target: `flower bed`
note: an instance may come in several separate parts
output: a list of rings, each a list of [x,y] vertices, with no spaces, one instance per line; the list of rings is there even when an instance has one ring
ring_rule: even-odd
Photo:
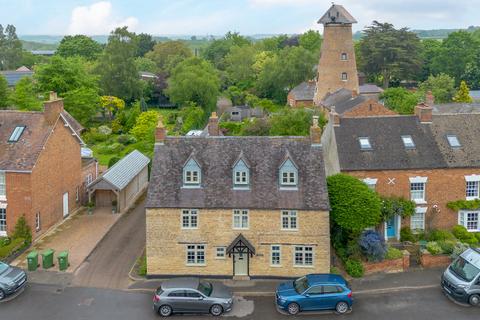
[[[429,252],[426,250],[422,250],[420,257],[420,263],[424,268],[443,267],[448,266],[452,261],[451,257],[447,254],[443,254],[433,255]]]
[[[399,258],[393,259],[386,259],[380,262],[363,262],[364,269],[365,275],[381,272],[392,273],[404,272],[409,268],[410,262],[410,255],[408,251],[404,250],[402,252],[403,256]]]

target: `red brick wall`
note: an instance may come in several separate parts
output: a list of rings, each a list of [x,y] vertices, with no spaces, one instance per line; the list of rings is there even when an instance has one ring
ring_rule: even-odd
[[[452,260],[449,255],[432,255],[428,252],[424,253],[422,253],[420,257],[420,263],[424,268],[445,267],[449,265],[452,261]]]
[[[81,185],[80,192],[81,204],[84,205],[88,202],[87,182],[87,176],[90,174],[92,178],[91,182],[92,181],[94,181],[97,177],[97,162],[93,161],[92,162],[82,168]]]
[[[311,107],[315,104],[313,104],[313,100],[296,100],[292,92],[290,92],[287,97],[287,103],[292,107]]]
[[[410,256],[407,252],[402,258],[390,260],[385,260],[381,262],[373,263],[365,262],[363,263],[365,275],[381,272],[390,273],[402,272],[407,271],[410,265]]]
[[[7,234],[11,236],[13,232],[18,217],[25,215],[27,219],[30,219],[31,207],[32,207],[31,184],[31,173],[24,173],[6,172],[6,188],[7,210]]]
[[[363,117],[383,115],[397,115],[397,113],[389,109],[382,104],[372,99],[368,99],[354,108],[346,112],[341,116],[346,117]]]
[[[375,171],[354,171],[346,173],[360,179],[369,178],[377,178],[376,191],[385,196],[398,196],[410,199],[410,183],[409,178],[419,176],[428,178],[425,191],[425,199],[427,204],[418,206],[428,207],[425,219],[425,226],[426,230],[436,228],[445,229],[449,229],[458,223],[458,212],[452,210],[446,207],[447,202],[465,199],[466,186],[465,175],[480,174],[480,169],[438,169],[434,170],[397,170]],[[401,225],[410,225],[410,219],[406,218]],[[431,207],[437,204],[439,211],[437,212]],[[389,179],[394,179],[394,184],[389,183]]]

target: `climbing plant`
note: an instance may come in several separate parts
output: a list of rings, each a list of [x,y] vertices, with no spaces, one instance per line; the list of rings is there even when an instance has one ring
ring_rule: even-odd
[[[470,210],[479,209],[480,207],[480,199],[476,199],[474,200],[460,200],[449,202],[447,203],[447,207],[451,209],[456,211],[464,209],[472,209]]]
[[[388,220],[396,215],[403,217],[407,217],[413,215],[415,211],[415,204],[413,201],[402,198],[396,197],[383,197],[382,200],[381,214],[384,221]]]

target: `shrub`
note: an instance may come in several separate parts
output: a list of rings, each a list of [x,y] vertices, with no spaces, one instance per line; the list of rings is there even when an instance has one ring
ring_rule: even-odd
[[[89,144],[94,144],[98,142],[103,142],[107,140],[109,136],[99,132],[97,128],[92,128],[86,133],[85,133],[83,137],[85,141]]]
[[[459,242],[457,242],[454,247],[451,255],[449,256],[453,259],[455,259],[466,250],[469,248],[469,245]]]
[[[478,241],[477,237],[472,233],[468,232],[466,228],[465,227],[460,225],[457,225],[452,228],[452,232],[455,237],[462,242],[465,243],[472,245],[477,243]]]
[[[27,241],[23,238],[14,238],[9,244],[4,246],[0,247],[0,260],[8,257],[13,254],[27,245]]]
[[[442,249],[438,243],[434,241],[429,241],[426,246],[426,250],[432,254],[433,255],[437,255],[442,253]]]
[[[120,160],[120,157],[115,156],[111,158],[110,159],[108,163],[108,168],[110,168],[116,163]]]
[[[112,133],[112,129],[105,125],[101,125],[103,126],[98,127],[98,132],[104,135],[108,135],[107,136],[111,134]]]
[[[31,230],[26,221],[25,216],[21,216],[17,221],[16,226],[15,224],[14,231],[12,236],[15,240],[16,239],[22,238],[27,246],[28,245],[30,244],[32,240]]]
[[[363,276],[364,272],[363,264],[358,260],[348,259],[350,260],[347,260],[345,267],[347,273],[351,276],[355,278],[358,278]]]
[[[338,268],[333,266],[333,267],[330,268],[330,273],[333,274],[337,274],[337,275],[341,274],[339,269]]]
[[[142,276],[146,276],[147,272],[147,264],[146,257],[147,256],[143,255],[138,259],[137,263],[138,265],[138,275]]]
[[[411,227],[405,226],[401,228],[400,233],[400,241],[403,242],[407,241],[412,242],[416,242],[416,239],[410,228]]]
[[[2,238],[0,242],[0,246],[8,246],[11,242],[11,238],[7,237],[3,237],[5,238]]]
[[[118,143],[124,144],[122,145],[127,145],[132,144],[137,142],[137,139],[133,136],[128,134],[119,135],[117,139]]]
[[[113,154],[117,154],[123,150],[125,148],[123,144],[116,142],[115,143],[108,145],[106,149],[107,149],[108,153]]]
[[[451,240],[455,240],[455,236],[450,231],[446,230],[440,230],[434,229],[436,230],[432,230],[428,235],[428,240],[431,241],[440,241]]]
[[[403,252],[400,250],[396,248],[388,246],[387,252],[385,256],[385,259],[390,260],[398,259],[403,257]]]
[[[361,249],[363,253],[366,257],[368,261],[382,261],[384,258],[387,250],[384,239],[380,236],[378,232],[372,230],[364,231],[360,238],[359,243]]]
[[[480,244],[480,232],[476,233],[475,234],[475,235],[477,239],[477,240]]]
[[[447,254],[452,254],[455,247],[457,241],[453,240],[441,240],[437,242],[440,247],[441,247],[442,251],[442,253]]]

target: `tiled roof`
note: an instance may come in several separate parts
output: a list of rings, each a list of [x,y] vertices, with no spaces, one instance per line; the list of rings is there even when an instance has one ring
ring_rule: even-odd
[[[0,74],[4,76],[7,80],[8,86],[15,86],[22,78],[26,77],[30,77],[32,76],[34,72],[32,71],[0,71]]]
[[[98,181],[103,179],[119,190],[123,189],[147,166],[150,161],[150,159],[137,150],[134,150],[116,163],[110,168],[100,177],[96,181],[92,182],[92,185]]]
[[[305,81],[307,82],[303,82],[297,86],[292,89],[291,92],[293,95],[295,100],[299,100],[304,101],[312,100],[313,102],[316,84],[314,81]]]
[[[359,95],[353,98],[352,91],[342,88],[326,96],[322,103],[327,109],[331,109],[332,106],[334,106],[337,113],[341,115],[346,112],[354,108],[368,99],[366,96]]]
[[[328,210],[329,206],[324,167],[322,148],[311,145],[310,139],[305,137],[167,137],[164,144],[156,144],[146,207],[153,208],[223,208]],[[288,153],[298,169],[299,181],[298,190],[279,190],[279,169]],[[232,168],[241,153],[250,167],[250,190],[233,190]],[[183,188],[182,174],[184,165],[191,155],[202,169],[201,189]]]
[[[364,84],[359,86],[359,93],[362,94],[378,94],[383,92],[384,90],[376,85],[374,84]]]
[[[480,113],[480,103],[447,103],[445,104],[437,104],[433,106],[433,113],[436,114],[461,114],[476,113]]]
[[[63,115],[65,119],[71,127],[77,134],[78,135],[79,135],[86,129],[72,116],[67,111],[63,110],[65,111],[62,111],[62,115]]]
[[[328,10],[318,21],[318,23],[325,24],[331,24],[335,23],[340,24],[350,24],[357,23],[357,21],[353,17],[342,5],[332,4],[332,5]]]

